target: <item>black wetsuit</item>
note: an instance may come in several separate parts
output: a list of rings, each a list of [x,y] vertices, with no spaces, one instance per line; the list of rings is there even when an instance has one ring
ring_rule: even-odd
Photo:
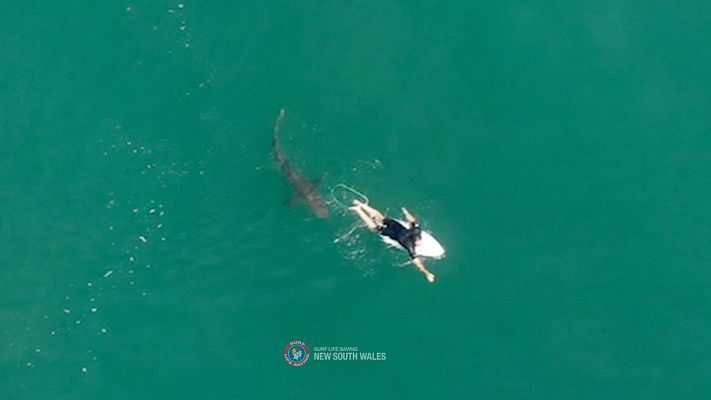
[[[388,237],[396,241],[407,251],[411,258],[415,258],[415,241],[419,239],[421,231],[418,223],[412,224],[411,228],[407,228],[397,221],[386,217],[383,221],[383,224],[378,227],[378,230],[381,235]]]

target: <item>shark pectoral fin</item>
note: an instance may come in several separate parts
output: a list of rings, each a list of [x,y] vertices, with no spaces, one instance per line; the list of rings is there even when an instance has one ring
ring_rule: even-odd
[[[302,196],[296,193],[294,193],[291,197],[284,202],[284,205],[289,206],[294,206],[304,204],[305,200]]]

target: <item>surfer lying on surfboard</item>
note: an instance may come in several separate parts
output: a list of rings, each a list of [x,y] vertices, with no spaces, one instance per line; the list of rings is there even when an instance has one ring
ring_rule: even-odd
[[[422,231],[417,220],[408,210],[403,207],[402,211],[407,221],[409,226],[406,226],[399,221],[385,216],[378,210],[358,200],[353,200],[353,206],[348,208],[357,214],[366,224],[370,230],[377,232],[383,237],[393,240],[402,248],[407,251],[413,263],[425,276],[429,283],[434,283],[436,276],[430,271],[427,268],[419,257],[417,251],[417,246],[422,238]]]

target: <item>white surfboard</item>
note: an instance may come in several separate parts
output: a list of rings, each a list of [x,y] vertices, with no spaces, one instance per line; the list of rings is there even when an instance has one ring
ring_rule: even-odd
[[[442,258],[445,254],[445,250],[441,244],[429,233],[423,230],[421,232],[421,238],[415,248],[415,255],[418,256],[433,258]],[[385,236],[381,236],[384,242],[391,246],[402,248],[402,247],[397,241]],[[405,227],[409,229],[411,225],[407,221],[396,220]]]

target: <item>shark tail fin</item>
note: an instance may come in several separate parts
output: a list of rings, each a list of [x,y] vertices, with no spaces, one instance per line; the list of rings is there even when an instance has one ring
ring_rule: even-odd
[[[282,108],[280,111],[278,118],[275,124],[273,134],[274,139],[275,141],[278,137],[280,132],[281,125],[286,115],[286,109]]]
[[[279,162],[281,162],[283,157],[283,152],[280,144],[279,137],[281,125],[286,115],[286,109],[282,108],[280,111],[279,116],[276,122],[273,130],[272,151],[275,158]]]

